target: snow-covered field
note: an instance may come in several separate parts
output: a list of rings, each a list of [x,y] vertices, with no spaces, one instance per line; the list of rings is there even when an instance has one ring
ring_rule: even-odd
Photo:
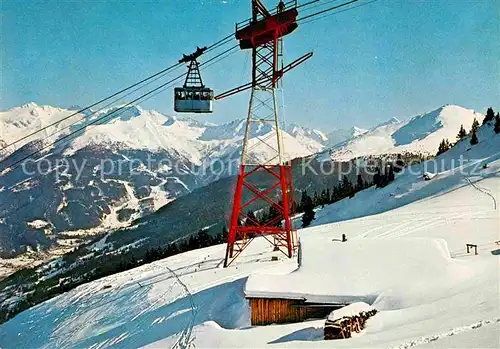
[[[500,136],[493,134],[489,128],[478,133],[481,143],[471,148],[466,141],[441,156],[434,170],[437,174],[431,181],[420,178],[424,171],[399,174],[394,182],[382,189],[370,189],[318,211],[314,226],[299,231],[303,246],[302,266],[297,270],[297,262],[281,256],[279,261],[270,261],[275,254],[265,241],[257,240],[228,268],[222,268],[225,246],[221,245],[182,254],[86,284],[26,311],[0,326],[0,348],[63,348],[150,347],[157,348],[180,347],[261,347],[442,348],[498,348],[500,341],[500,244],[500,224],[497,203],[500,195]],[[312,289],[320,296],[350,296],[354,300],[368,300],[379,312],[369,320],[363,333],[346,340],[322,341],[324,319],[293,324],[251,327],[248,303],[243,296],[250,276],[247,292],[255,291],[255,281],[261,280],[257,287],[260,292],[299,292],[309,298]],[[465,251],[467,242],[478,245],[478,256]],[[472,160],[460,165],[452,160],[461,157]],[[343,233],[347,235],[347,243],[335,242]]]

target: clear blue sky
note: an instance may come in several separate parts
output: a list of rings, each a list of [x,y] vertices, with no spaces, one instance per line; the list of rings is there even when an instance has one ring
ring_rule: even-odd
[[[457,104],[484,112],[487,106],[500,107],[500,83],[499,0],[380,0],[375,3],[300,26],[285,42],[286,58],[290,61],[312,49],[314,57],[287,75],[284,84],[287,122],[294,122],[326,130],[352,126],[369,127],[395,116],[403,118],[434,109],[444,104]],[[1,85],[0,108],[5,109],[32,101],[56,106],[87,105],[176,62],[182,54],[192,52],[196,46],[209,45],[233,31],[235,22],[247,18],[250,11],[250,0],[66,1],[22,1],[1,0]],[[205,83],[220,92],[250,80],[248,53],[241,51],[203,72]],[[246,116],[248,93],[217,102],[214,114],[197,117],[218,123]],[[171,89],[142,105],[169,114],[173,114]],[[264,0],[269,7],[276,1]]]

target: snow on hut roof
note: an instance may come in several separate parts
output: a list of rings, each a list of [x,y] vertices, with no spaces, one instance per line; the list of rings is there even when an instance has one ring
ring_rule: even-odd
[[[432,287],[437,283],[441,284],[468,273],[464,266],[451,258],[446,242],[441,239],[415,238],[383,239],[374,240],[370,239],[351,240],[343,243],[324,237],[319,238],[304,236],[302,240],[302,264],[297,270],[285,275],[273,275],[253,274],[248,278],[245,288],[246,298],[270,298],[301,299],[307,302],[314,302],[330,304],[345,304],[361,301],[372,304],[381,292],[391,292],[398,289],[419,294],[419,289]]]

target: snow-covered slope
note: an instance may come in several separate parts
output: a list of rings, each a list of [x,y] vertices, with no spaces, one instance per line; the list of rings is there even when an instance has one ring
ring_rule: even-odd
[[[472,146],[466,139],[438,158],[433,170],[438,175],[429,181],[422,180],[422,174],[431,163],[400,173],[394,181],[382,189],[368,189],[318,211],[314,226],[299,231],[305,247],[302,258],[303,272],[297,271],[297,263],[273,252],[265,240],[259,238],[228,268],[220,268],[226,247],[221,245],[182,254],[86,284],[26,311],[0,326],[0,346],[5,348],[142,347],[243,347],[388,348],[433,347],[460,348],[467,347],[496,348],[500,334],[499,283],[499,217],[496,203],[500,197],[500,138],[488,124],[478,131],[479,144]],[[282,276],[298,274],[300,286],[314,288],[313,279],[327,296],[348,296],[371,295],[370,303],[378,310],[361,334],[347,340],[323,341],[323,319],[292,324],[250,327],[250,308],[244,297],[248,276],[257,274]],[[478,256],[464,251],[466,242],[478,245]],[[334,273],[315,279],[314,270],[326,271],[329,264]],[[342,234],[347,234],[347,243],[335,242]],[[374,282],[367,282],[363,275],[374,277]],[[324,250],[333,245],[331,254]],[[274,254],[280,261],[271,261]],[[338,273],[345,269],[353,273]]]
[[[447,105],[425,114],[416,116],[406,121],[400,121],[394,118],[352,138],[331,148],[321,156],[325,159],[342,160],[348,160],[355,157],[389,153],[400,153],[407,152],[427,154],[435,154],[440,142],[445,138],[453,142],[462,124],[465,129],[469,130],[475,117],[480,123],[485,116],[472,110],[452,105]]]
[[[336,129],[326,134],[320,130],[303,127],[294,123],[286,125],[285,131],[298,140],[302,144],[314,152],[318,152],[327,147],[333,147],[338,144],[363,134],[369,131],[355,126],[348,129]]]
[[[433,159],[407,168],[401,174],[397,174],[395,181],[385,188],[376,189],[372,187],[358,193],[354,198],[342,200],[329,206],[320,212],[313,224],[322,224],[365,216],[382,212],[434,195],[442,194],[459,186],[467,185],[477,179],[491,177],[500,179],[500,135],[494,133],[492,125],[488,124],[480,127],[477,133],[479,144],[471,147],[469,135],[448,151]],[[423,175],[427,171],[434,175],[431,181],[423,181]]]
[[[285,131],[299,141],[300,144],[309,149],[314,153],[321,151],[327,143],[329,139],[322,131],[315,129],[306,128],[294,123],[286,125]]]
[[[328,140],[326,146],[330,147],[334,147],[341,143],[357,137],[366,133],[368,130],[360,128],[354,126],[348,129],[338,129],[331,132],[327,135]]]

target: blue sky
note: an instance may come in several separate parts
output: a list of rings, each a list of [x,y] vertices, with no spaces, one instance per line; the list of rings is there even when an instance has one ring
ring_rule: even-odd
[[[500,0],[379,0],[372,4],[302,25],[285,40],[285,58],[290,61],[309,51],[314,51],[313,58],[289,73],[284,79],[285,121],[328,130],[353,126],[369,127],[393,117],[405,118],[434,109],[444,104],[456,104],[482,111],[491,105],[497,110],[500,106],[499,28]],[[0,108],[5,109],[32,101],[56,106],[87,105],[174,63],[185,53],[192,52],[196,46],[209,45],[234,31],[234,23],[247,18],[250,12],[250,0],[78,1],[7,1],[1,1],[1,79]],[[241,51],[202,72],[205,83],[220,92],[248,81],[250,76],[249,51]],[[217,101],[213,115],[200,115],[195,117],[219,123],[246,116],[248,93]],[[172,88],[141,105],[146,108],[154,108],[167,114],[173,114]],[[275,2],[263,0],[269,7]],[[171,76],[183,72],[182,68]]]

